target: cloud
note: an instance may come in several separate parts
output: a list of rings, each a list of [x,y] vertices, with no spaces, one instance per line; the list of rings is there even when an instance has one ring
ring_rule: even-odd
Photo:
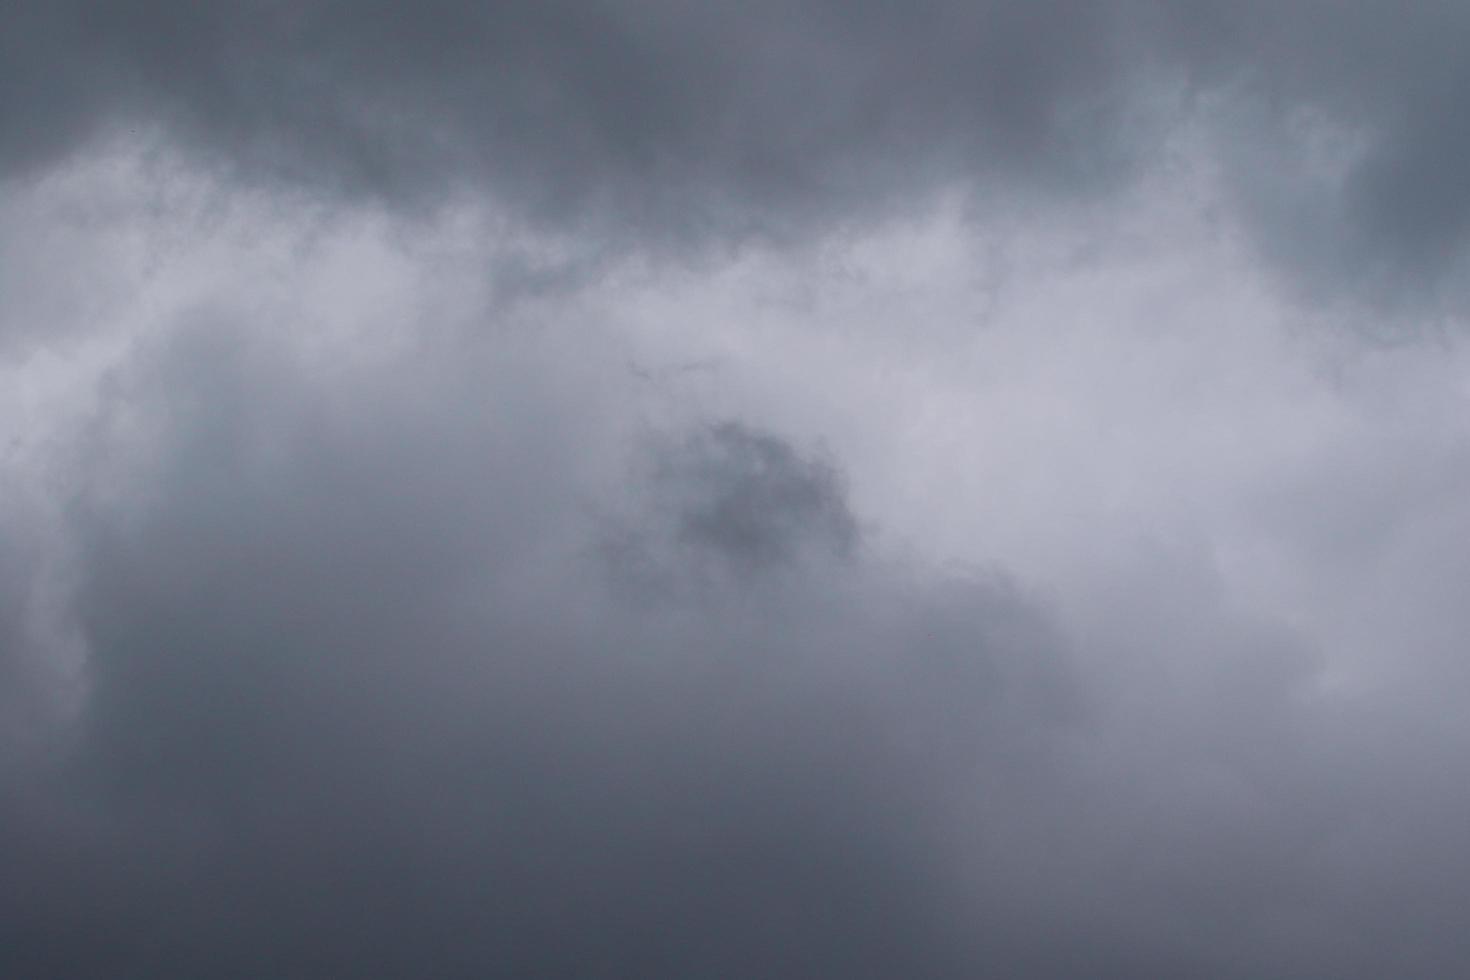
[[[1467,353],[1453,333],[1465,224],[1450,175],[1459,147],[1456,6],[1113,3],[753,4],[720,12],[629,0],[589,5],[310,3],[49,5],[0,2],[11,31],[0,42],[0,825],[0,973],[22,976],[1138,976],[1347,978],[1454,973],[1466,893],[1463,690]],[[1348,319],[1416,340],[1390,349],[1321,325]]]
[[[1073,976],[1080,970],[1243,978],[1283,964],[1298,976],[1368,976],[1402,964],[1425,966],[1448,936],[1432,916],[1460,887],[1437,868],[1458,848],[1457,790],[1437,788],[1460,736],[1409,725],[1419,686],[1448,676],[1435,667],[1393,696],[1323,697],[1315,636],[1248,608],[1208,559],[1178,546],[1112,556],[1106,581],[1054,605],[997,571],[950,569],[894,554],[856,510],[836,458],[745,420],[667,424],[650,434],[614,374],[575,374],[560,336],[499,334],[496,345],[430,344],[345,362],[349,341],[234,324],[226,310],[160,331],[118,367],[88,426],[65,515],[66,611],[85,642],[85,696],[71,713],[30,721],[5,778],[4,966],[31,975],[411,975],[639,975]]]
[[[651,447],[647,476],[655,501],[651,514],[625,516],[607,531],[604,549],[622,584],[656,591],[683,590],[694,581],[762,578],[795,566],[807,571],[810,561],[840,564],[853,558],[860,544],[859,523],[848,507],[841,477],[829,459],[805,459],[783,440],[733,420],[703,425],[692,434]]]
[[[559,4],[474,4],[442,0],[409,11],[392,4],[256,4],[225,10],[162,2],[135,3],[99,11],[83,7],[25,9],[29,55],[11,62],[27,103],[5,153],[12,169],[32,166],[102,123],[165,129],[233,172],[258,179],[291,181],[329,192],[437,200],[446,185],[487,178],[531,211],[567,215],[608,207],[646,230],[779,224],[782,214],[856,203],[873,187],[933,178],[956,152],[990,169],[1082,173],[1107,157],[1098,142],[1071,139],[1067,110],[1073,102],[1110,110],[1106,89],[1116,71],[1116,15],[1085,4],[991,5],[979,10],[931,2],[899,19],[867,4],[848,8],[759,4],[723,12],[635,2],[593,7]],[[49,64],[49,55],[70,52],[66,72]],[[1105,122],[1087,120],[1089,136],[1107,133]]]
[[[1170,136],[1192,126],[1208,132],[1206,158],[1221,164],[1257,223],[1261,247],[1318,298],[1345,291],[1388,308],[1462,308],[1453,273],[1462,265],[1470,205],[1457,178],[1468,147],[1460,109],[1467,83],[1455,41],[1467,26],[1459,5],[1426,0],[1401,13],[1378,4],[1075,2],[961,4],[931,0],[895,13],[875,4],[749,4],[723,12],[638,0],[599,4],[482,4],[441,0],[407,9],[393,3],[256,3],[217,8],[157,0],[93,7],[11,1],[7,15],[7,125],[0,166],[13,175],[35,172],[104,135],[180,145],[231,178],[333,200],[385,199],[398,206],[435,208],[466,190],[486,190],[523,215],[649,247],[744,237],[801,235],[903,208],[941,187],[966,186],[990,201],[1077,202],[1121,186],[1167,159]]]
[[[663,449],[644,529],[672,544],[670,574],[689,574],[710,550],[739,571],[704,594],[652,605],[629,601],[607,578],[625,574],[568,536],[567,470],[547,467],[538,446],[506,447],[465,389],[439,389],[461,410],[387,408],[381,379],[348,394],[355,410],[338,418],[287,362],[213,331],[145,357],[117,396],[160,441],[159,466],[123,504],[106,494],[80,506],[75,614],[88,644],[89,697],[61,756],[10,814],[5,851],[36,855],[6,876],[7,968],[48,975],[151,975],[355,972],[392,977],[432,967],[446,976],[606,974],[967,975],[967,939],[949,933],[944,847],[925,826],[938,772],[1044,748],[1050,728],[1070,725],[1064,644],[1027,600],[981,582],[951,582],[941,592],[846,556],[855,533],[833,473],[772,434],[721,424]],[[811,535],[836,547],[811,549],[806,568],[775,568]],[[73,853],[87,871],[62,872],[46,855]]]

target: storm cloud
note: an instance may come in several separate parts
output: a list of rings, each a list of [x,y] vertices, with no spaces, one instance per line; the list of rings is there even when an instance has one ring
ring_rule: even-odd
[[[163,429],[162,468],[137,506],[84,504],[75,612],[89,648],[88,704],[34,812],[21,795],[6,842],[15,865],[5,881],[8,968],[36,975],[295,972],[480,975],[965,972],[964,943],[942,913],[954,886],[923,820],[927,768],[967,764],[970,756],[1042,753],[1047,733],[1030,731],[1033,710],[1061,729],[1071,712],[1062,646],[1038,610],[983,582],[955,583],[938,596],[896,574],[851,565],[852,519],[828,472],[777,438],[725,422],[657,451],[658,505],[623,522],[673,579],[706,562],[720,567],[699,595],[636,603],[615,587],[637,570],[553,527],[578,513],[557,502],[571,476],[533,447],[505,446],[493,423],[445,426],[402,406],[372,408],[379,384],[353,394],[350,416],[334,422],[287,367],[258,363],[226,341],[172,348],[117,396]],[[60,853],[85,866],[85,885],[66,888],[36,856]],[[959,731],[976,739],[961,759],[929,753]],[[481,399],[446,387],[440,392],[469,418]],[[229,395],[271,390],[270,409]]]
[[[575,3],[0,3],[0,974],[21,977],[1452,977],[1470,962],[1459,913],[1470,899],[1465,649],[1470,417],[1463,278],[1470,220],[1462,4],[1180,2],[752,3],[721,8],[640,0]]]
[[[1453,281],[1462,264],[1470,200],[1460,185],[1468,147],[1461,105],[1468,85],[1460,50],[1470,24],[1460,4],[1428,1],[1400,9],[1377,3],[954,2],[930,0],[898,10],[881,4],[753,3],[723,9],[634,0],[599,3],[278,3],[7,3],[2,164],[9,174],[32,173],[107,138],[180,144],[231,178],[349,199],[373,198],[412,208],[436,207],[464,188],[488,189],[516,211],[642,246],[793,235],[903,209],[905,200],[944,185],[963,186],[983,200],[1082,200],[1111,193],[1157,164],[1181,127],[1202,127],[1255,223],[1264,252],[1332,288],[1356,282],[1374,303],[1464,302]]]

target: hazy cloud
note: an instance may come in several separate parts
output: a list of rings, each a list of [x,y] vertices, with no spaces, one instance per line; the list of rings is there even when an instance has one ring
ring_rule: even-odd
[[[1458,4],[1073,2],[754,3],[717,10],[662,2],[0,2],[0,755],[0,975],[24,977],[1302,977],[1444,976],[1464,972],[1470,729],[1463,714],[1470,354],[1459,334],[1470,196],[1463,186],[1466,14]]]
[[[31,857],[5,875],[8,968],[39,974],[414,973],[431,963],[447,975],[632,974],[959,975],[970,971],[965,937],[948,933],[943,845],[924,828],[932,773],[971,763],[946,742],[970,730],[985,757],[1033,744],[1066,719],[1067,685],[1059,641],[1024,601],[975,583],[946,598],[824,550],[774,592],[753,581],[810,534],[854,533],[834,476],[774,436],[725,424],[671,449],[659,468],[673,475],[648,530],[686,547],[666,558],[696,564],[707,547],[742,572],[688,605],[628,605],[583,548],[556,549],[557,524],[586,518],[555,504],[566,476],[473,424],[475,395],[440,391],[465,410],[454,423],[394,411],[395,429],[358,442],[359,412],[338,429],[289,368],[271,368],[231,342],[183,343],[121,389],[163,442],[162,467],[129,506],[86,504],[80,518],[81,581],[75,607],[89,648],[90,700],[46,804],[62,812],[20,810],[5,839],[9,854],[79,853],[86,881],[58,882],[52,864]],[[377,383],[350,397],[361,410],[385,393]],[[1055,719],[1033,731],[1032,706]],[[914,697],[936,718],[909,717]],[[269,391],[269,404],[229,393]]]

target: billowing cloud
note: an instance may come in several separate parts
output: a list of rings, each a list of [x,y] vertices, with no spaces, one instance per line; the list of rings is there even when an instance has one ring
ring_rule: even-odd
[[[27,977],[1356,977],[1453,975],[1466,967],[1456,912],[1469,898],[1464,664],[1470,358],[1455,324],[1465,308],[1461,12],[1456,5],[994,2],[748,4],[718,11],[665,3],[28,3],[0,3],[0,724],[0,974]]]
[[[290,368],[235,342],[184,340],[127,379],[110,409],[157,440],[160,465],[125,503],[89,494],[78,517],[76,613],[89,650],[88,701],[33,812],[23,796],[5,838],[10,853],[72,853],[88,870],[72,885],[36,857],[6,875],[7,967],[45,975],[343,972],[407,975],[432,963],[447,975],[763,973],[962,974],[970,960],[943,912],[952,888],[939,835],[924,826],[936,774],[1018,751],[1044,754],[1050,730],[1074,724],[1062,645],[1037,609],[986,584],[956,582],[937,595],[897,574],[850,564],[855,527],[832,473],[777,437],[726,423],[660,449],[638,535],[681,577],[710,560],[730,568],[703,592],[649,604],[616,585],[637,570],[595,548],[600,518],[569,505],[564,450],[505,443],[482,398],[451,380],[433,408],[395,405],[382,379],[348,395],[352,411],[336,417]],[[973,749],[945,744],[973,733]]]

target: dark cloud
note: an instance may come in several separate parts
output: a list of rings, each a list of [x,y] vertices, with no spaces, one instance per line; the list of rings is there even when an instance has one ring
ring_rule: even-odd
[[[692,435],[651,445],[642,469],[656,504],[643,508],[649,513],[628,515],[614,521],[604,536],[603,553],[616,570],[617,584],[642,591],[684,593],[692,586],[724,587],[731,577],[743,581],[781,575],[791,568],[807,573],[813,561],[823,566],[852,560],[860,543],[859,523],[848,508],[842,478],[829,459],[804,458],[783,440],[731,420],[701,427]]]
[[[1430,0],[1391,10],[1379,3],[1028,2],[884,4],[756,3],[721,10],[642,0],[596,3],[326,2],[202,5],[162,0],[96,5],[11,1],[6,7],[0,167],[11,173],[33,171],[100,134],[168,138],[235,178],[321,194],[433,205],[464,189],[486,187],[516,211],[648,243],[757,232],[783,234],[851,219],[951,182],[997,189],[1005,199],[1038,191],[1072,197],[1109,186],[1161,153],[1161,140],[1180,119],[1204,118],[1270,253],[1310,282],[1404,305],[1444,299],[1462,256],[1470,199],[1459,179],[1470,143],[1462,110],[1469,80],[1459,50],[1470,24],[1460,4]],[[1355,145],[1322,173],[1309,146],[1323,132]]]
[[[879,5],[753,4],[721,11],[662,3],[471,3],[439,0],[410,7],[394,3],[253,3],[216,8],[169,1],[18,9],[12,89],[18,91],[3,160],[11,170],[37,165],[96,130],[162,130],[236,177],[409,202],[436,202],[451,188],[488,180],[511,205],[533,214],[582,221],[613,214],[618,225],[650,240],[707,231],[783,231],[887,195],[976,172],[1067,186],[1105,181],[1134,150],[1123,79],[1134,74],[1122,11],[1069,0],[971,5],[926,2],[899,15]]]
[[[12,741],[23,734],[27,711],[34,696],[27,655],[31,643],[27,635],[29,586],[34,577],[34,571],[22,558],[24,551],[18,535],[5,527],[0,534],[0,542],[6,559],[0,565],[0,652],[0,688],[5,692],[0,697],[0,715],[8,720],[13,719],[14,731],[9,724],[0,731],[0,765],[8,753]]]
[[[1189,132],[1225,180],[1225,204],[1299,296],[1420,312],[1453,303],[1467,224],[1459,5],[987,2],[749,4],[719,10],[647,0],[588,3],[0,3],[0,188],[20,202],[0,253],[18,258],[0,320],[19,342],[8,361],[0,532],[0,975],[27,977],[1303,977],[1449,976],[1466,970],[1457,911],[1470,901],[1461,689],[1463,436],[1459,369],[1407,364],[1361,401],[1388,417],[1368,435],[1295,366],[1244,385],[1242,368],[1287,356],[1255,333],[1203,356],[1107,328],[1110,286],[1035,275],[1059,296],[977,350],[926,334],[909,362],[873,322],[918,309],[969,325],[970,306],[868,303],[859,281],[916,241],[744,270],[689,298],[632,250],[829,233],[955,184],[979,197],[1073,205],[1162,160],[1163,137]],[[1006,552],[1054,574],[1035,588],[995,568],[939,567],[886,539],[847,477],[914,462],[921,474],[887,488],[908,507],[994,507],[1023,519]],[[662,320],[705,326],[817,300],[808,273],[851,286],[799,344],[766,323],[686,346]],[[464,201],[508,222],[491,244],[447,220],[417,241],[400,219]],[[877,425],[888,398],[905,413],[888,434],[827,449],[800,416]],[[77,205],[48,178],[122,147],[127,164],[74,178],[122,185]],[[290,205],[324,203],[346,218],[319,249]],[[1193,315],[1165,286],[1121,284],[1150,314]],[[938,453],[975,454],[963,487],[924,477]],[[248,216],[198,223],[192,204],[219,191]],[[732,367],[780,360],[780,370],[713,392]],[[850,314],[870,351],[853,357],[829,319]],[[1240,582],[1252,572],[1289,587],[1268,603]],[[1052,342],[1035,334],[1063,314],[1084,325]],[[225,226],[249,244],[195,252]],[[968,401],[943,386],[956,378],[996,394]],[[1142,449],[1153,432],[1192,451]]]
[[[1283,261],[1315,303],[1350,296],[1419,312],[1449,303],[1463,307],[1464,297],[1455,280],[1464,263],[1470,199],[1456,175],[1463,170],[1470,148],[1462,107],[1470,94],[1470,76],[1457,52],[1470,27],[1464,5],[1430,0],[1395,9],[1373,2],[1264,4],[1191,2],[1170,9],[1171,30],[1202,94],[1213,92],[1226,146],[1220,151],[1272,258]]]

